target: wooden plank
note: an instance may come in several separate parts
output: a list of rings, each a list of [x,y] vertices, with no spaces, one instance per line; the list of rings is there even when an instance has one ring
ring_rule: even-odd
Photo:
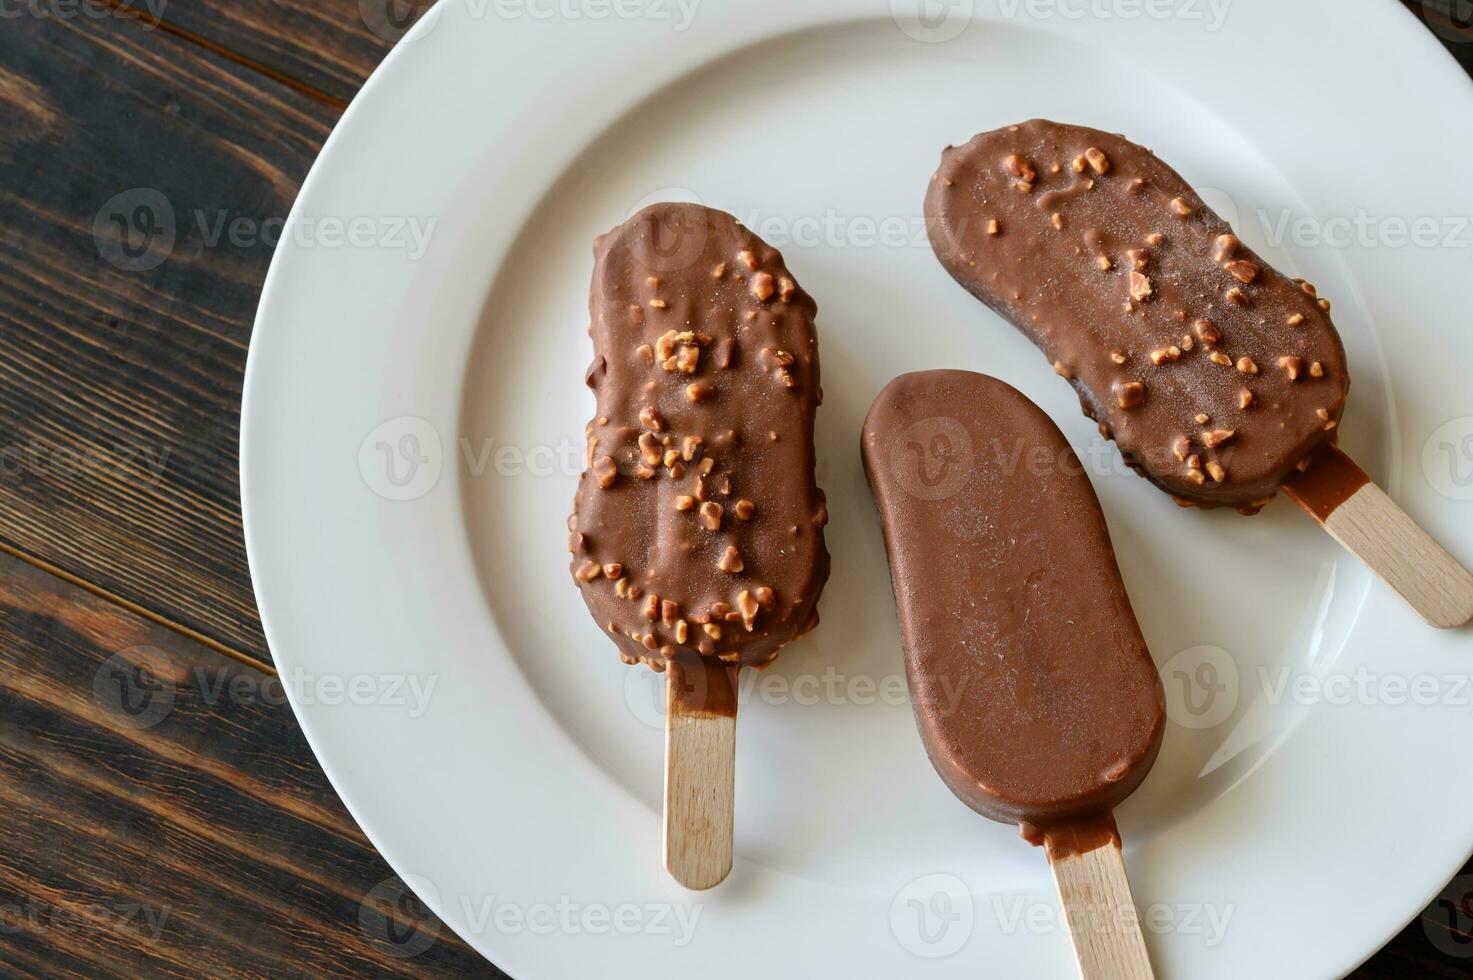
[[[0,851],[0,960],[7,975],[502,976],[414,902],[351,821],[318,770],[273,677],[195,643],[7,556],[0,556],[0,807],[6,815],[6,840]]]
[[[1349,975],[1350,980],[1409,980],[1413,978],[1455,978],[1463,980],[1473,975],[1473,915],[1473,861],[1470,861],[1437,900],[1371,959]]]
[[[336,116],[336,110],[186,42],[128,20],[7,18],[0,39],[0,339],[0,541],[235,650],[267,660],[244,555],[238,504],[237,441],[242,372],[255,306],[272,249],[271,221],[281,219]],[[141,256],[123,250],[117,220],[137,229],[169,218],[172,212],[173,245],[164,234]],[[242,220],[232,241],[228,223]]]
[[[230,3],[169,3],[164,0],[106,0],[151,26],[193,41],[264,72],[340,108],[349,101],[390,48],[432,4],[434,0],[234,0]]]

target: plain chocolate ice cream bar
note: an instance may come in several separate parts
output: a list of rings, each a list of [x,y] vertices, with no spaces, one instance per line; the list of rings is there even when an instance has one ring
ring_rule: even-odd
[[[1183,178],[1148,150],[1112,133],[1038,120],[979,134],[963,146],[945,149],[924,206],[932,245],[943,265],[959,283],[1028,336],[1076,390],[1086,413],[1117,443],[1126,461],[1182,502],[1257,510],[1336,433],[1349,384],[1343,347],[1329,316],[1330,304],[1308,283],[1281,275],[1239,240]]]
[[[596,395],[597,413],[587,427],[587,469],[580,478],[570,528],[571,571],[595,620],[616,640],[622,659],[662,669],[681,653],[731,665],[762,664],[816,622],[816,604],[830,568],[822,531],[827,518],[823,495],[815,483],[814,417],[821,398],[814,300],[799,287],[780,254],[726,213],[695,205],[667,203],[648,207],[595,241],[590,307],[594,359],[585,379]]]
[[[1035,844],[1051,833],[1050,847],[1092,849],[1100,832],[1114,836],[1110,811],[1142,782],[1157,755],[1164,728],[1163,692],[1119,573],[1104,519],[1090,482],[1061,432],[1037,406],[1004,382],[968,371],[940,370],[901,375],[884,388],[869,412],[862,435],[863,462],[882,520],[916,718],[930,759],[949,788],[968,806],[994,820],[1017,823]]]

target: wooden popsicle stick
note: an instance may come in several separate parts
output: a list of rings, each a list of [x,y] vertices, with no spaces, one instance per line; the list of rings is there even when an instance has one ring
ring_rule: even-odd
[[[667,669],[666,738],[664,821],[664,865],[671,876],[685,887],[699,891],[718,885],[729,873],[733,860],[734,771],[737,668],[702,658],[676,658]]]
[[[1316,454],[1308,470],[1285,483],[1283,491],[1317,520],[1337,541],[1369,567],[1433,626],[1447,628],[1459,627],[1473,619],[1473,576],[1370,480],[1363,470],[1341,450],[1332,446]]]
[[[1044,842],[1083,980],[1150,980],[1154,977],[1128,883],[1120,843],[1112,815],[1048,830]]]

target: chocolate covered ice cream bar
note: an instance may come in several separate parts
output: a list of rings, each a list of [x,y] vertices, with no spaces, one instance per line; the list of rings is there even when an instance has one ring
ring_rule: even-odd
[[[660,669],[681,652],[733,665],[766,663],[783,645],[816,623],[816,605],[830,566],[822,532],[827,518],[823,495],[815,483],[814,417],[821,397],[814,300],[800,287],[778,253],[728,214],[696,205],[668,203],[651,206],[596,240],[590,311],[594,358],[585,378],[597,399],[596,415],[586,428],[587,468],[579,482],[570,528],[571,570],[591,613],[618,645],[622,659]]]
[[[1183,178],[1146,148],[1100,130],[1036,120],[978,135],[963,146],[947,148],[928,190],[924,207],[933,248],[947,271],[965,288],[1027,335],[1077,391],[1083,407],[1131,465],[1181,501],[1256,510],[1336,435],[1349,384],[1344,351],[1330,317],[1330,304],[1308,283],[1279,273],[1238,239]]]

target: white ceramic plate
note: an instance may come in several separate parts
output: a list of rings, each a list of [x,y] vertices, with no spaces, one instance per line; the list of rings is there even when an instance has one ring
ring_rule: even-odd
[[[914,0],[702,0],[690,15],[672,0],[446,0],[395,49],[348,110],[303,187],[269,277],[251,346],[242,425],[242,491],[251,566],[266,632],[305,732],[335,787],[383,855],[450,926],[514,976],[1073,976],[1074,967],[1043,855],[955,802],[929,767],[910,718],[884,552],[857,455],[859,424],[877,389],[902,370],[959,365],[1003,377],[1047,408],[1089,463],[1141,622],[1168,685],[1172,720],[1154,773],[1118,814],[1153,958],[1164,977],[1318,976],[1346,972],[1429,902],[1473,848],[1469,637],[1430,630],[1287,502],[1255,518],[1183,510],[1124,470],[1035,349],[950,281],[924,244],[919,204],[943,144],[1037,115],[1118,130],[1155,148],[1194,182],[1252,245],[1333,298],[1355,378],[1343,443],[1403,505],[1466,561],[1472,560],[1473,354],[1465,339],[1473,142],[1473,88],[1428,32],[1391,0],[1292,5],[1265,0],[959,0],[918,10]],[[660,869],[660,678],[622,666],[569,582],[564,534],[592,402],[582,385],[590,240],[644,204],[671,196],[727,208],[780,248],[818,304],[827,397],[818,421],[820,483],[829,492],[834,573],[822,601],[823,625],[751,680],[739,723],[737,867],[709,894],[683,893]]]

